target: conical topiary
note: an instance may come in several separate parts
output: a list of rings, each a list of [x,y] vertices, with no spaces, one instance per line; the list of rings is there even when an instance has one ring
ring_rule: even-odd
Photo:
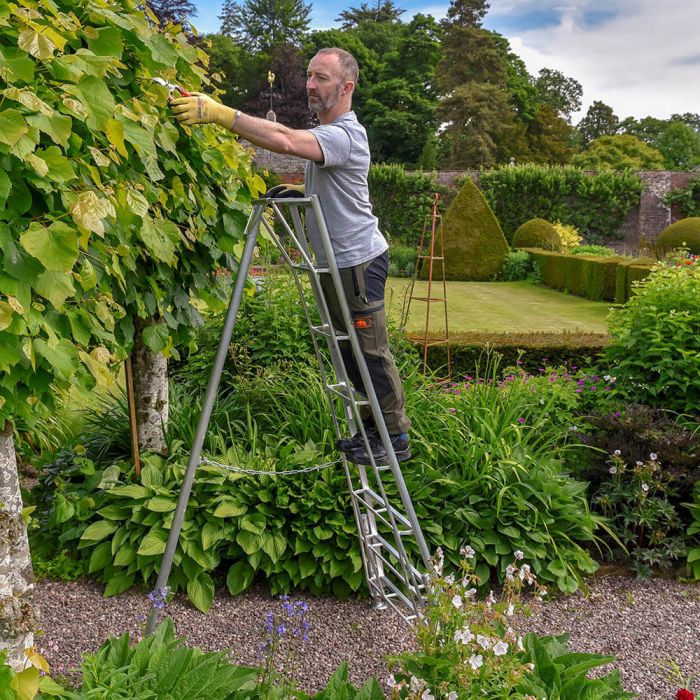
[[[509,251],[508,244],[497,220],[476,184],[469,177],[451,204],[443,218],[443,230],[445,253],[445,277],[449,280],[478,281],[488,281],[498,274]]]

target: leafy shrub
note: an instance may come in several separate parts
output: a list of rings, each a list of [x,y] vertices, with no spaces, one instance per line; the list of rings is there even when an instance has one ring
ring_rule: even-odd
[[[692,179],[682,188],[673,190],[664,195],[663,200],[667,206],[676,205],[678,206],[682,215],[686,217],[696,217],[700,216],[700,175]]]
[[[688,538],[691,538],[689,545],[687,563],[690,574],[695,581],[700,580],[700,538],[697,536],[700,535],[700,482],[698,482],[693,492],[693,502],[686,505],[690,512],[691,516],[691,523],[687,531]]]
[[[540,280],[539,270],[537,265],[527,251],[516,250],[509,252],[497,277],[497,279],[504,281],[516,281],[525,280],[537,284]]]
[[[418,252],[416,248],[412,246],[390,245],[389,250],[389,260],[390,266],[393,265],[397,274],[405,276],[409,276],[413,274],[418,256]]]
[[[669,498],[673,491],[668,473],[663,472],[654,452],[643,461],[637,461],[634,466],[629,466],[617,450],[610,456],[609,478],[602,482],[592,499],[592,505],[610,520],[615,539],[611,544],[613,556],[620,556],[620,550],[614,546],[617,540],[625,547],[625,554],[629,553],[631,567],[639,578],[648,578],[655,569],[669,570],[677,560],[685,555],[686,549],[679,515]]]
[[[482,173],[479,181],[481,189],[499,221],[509,242],[520,224],[533,218],[538,217],[551,221],[558,221],[575,226],[586,241],[595,243],[619,237],[619,230],[631,207],[638,203],[642,185],[638,176],[627,172],[619,173],[609,172],[589,174],[577,168],[554,166],[525,165],[505,168]]]
[[[524,223],[518,227],[513,236],[512,245],[515,248],[538,248],[546,250],[558,252],[562,250],[562,243],[557,229],[549,222],[540,218],[534,218]]]
[[[379,220],[380,230],[393,242],[408,246],[417,246],[426,221],[433,211],[434,193],[444,194],[446,190],[433,177],[420,173],[408,173],[399,165],[374,165],[369,169],[368,182],[369,191],[374,213]]]
[[[553,225],[559,235],[562,247],[563,250],[567,252],[576,247],[581,243],[582,239],[577,229],[573,226],[569,224],[565,224],[559,221],[555,221]]]
[[[657,240],[656,246],[659,256],[673,250],[683,249],[688,251],[693,254],[700,255],[700,217],[690,217],[675,222],[662,231]]]
[[[574,255],[590,255],[606,257],[617,255],[616,251],[606,246],[589,244],[585,245],[576,245],[567,252]]]
[[[634,288],[636,292],[622,309],[612,311],[609,324],[612,340],[605,350],[605,358],[612,373],[637,402],[683,412],[700,412],[700,283],[700,264],[684,267],[659,267]]]

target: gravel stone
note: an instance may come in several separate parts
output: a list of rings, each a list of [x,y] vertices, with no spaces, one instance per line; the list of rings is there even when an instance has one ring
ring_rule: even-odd
[[[618,661],[605,669],[620,668],[625,689],[639,693],[640,700],[664,700],[675,697],[677,686],[670,685],[659,675],[661,659],[674,659],[685,675],[700,674],[700,586],[663,579],[641,581],[619,576],[597,576],[588,581],[589,595],[556,596],[533,609],[533,615],[518,618],[514,623],[522,633],[531,630],[541,634],[570,634],[570,646],[576,651],[615,655]],[[290,599],[307,601],[310,630],[302,651],[295,656],[293,672],[298,685],[308,691],[321,690],[341,662],[348,661],[350,680],[358,686],[373,676],[383,683],[388,675],[385,656],[415,647],[414,631],[392,610],[374,610],[367,600],[338,600],[298,594]],[[144,625],[138,620],[147,614],[150,606],[143,591],[131,591],[112,598],[102,597],[103,586],[89,580],[67,583],[46,580],[36,584],[36,601],[40,607],[43,636],[37,636],[36,644],[46,656],[54,672],[65,672],[78,666],[82,651],[95,651],[109,635],[119,635],[127,631],[138,637]],[[265,612],[279,609],[279,602],[260,586],[234,598],[219,590],[207,615],[194,609],[180,594],[165,609],[174,621],[177,634],[186,637],[189,643],[207,650],[230,649],[233,662],[254,666],[258,665],[258,651],[265,635]]]

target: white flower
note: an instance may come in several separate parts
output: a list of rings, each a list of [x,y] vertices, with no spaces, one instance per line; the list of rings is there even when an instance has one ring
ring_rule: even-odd
[[[464,646],[470,642],[474,639],[474,635],[467,626],[461,630],[457,630],[454,635],[454,642],[461,642]]]
[[[489,650],[492,646],[492,642],[490,638],[486,636],[479,634],[476,639],[477,643],[485,650]]]
[[[650,458],[652,461],[656,461],[658,456],[657,455],[656,453],[652,453],[650,454]]]
[[[470,588],[464,592],[465,597],[469,600],[473,600],[476,598],[477,592],[476,588]]]
[[[522,636],[518,636],[517,642],[517,646],[519,651],[524,652],[525,648],[523,642]],[[534,669],[534,663],[531,668]]]
[[[639,467],[642,467],[643,466],[643,462],[639,461],[636,461],[636,465]]]
[[[395,678],[393,674],[387,678],[386,684],[388,688],[393,688],[397,683]]]
[[[434,556],[434,566],[435,572],[437,576],[441,576],[442,574],[444,563],[444,555],[442,549],[438,547]]]
[[[452,602],[451,600],[453,606],[458,609],[462,607],[463,603],[462,599],[459,595],[455,595],[452,599]]]
[[[539,594],[542,598],[543,597],[547,594],[547,588],[543,586],[539,592]]]
[[[523,564],[520,569],[519,574],[518,574],[521,581],[523,581],[527,578],[530,578],[531,576],[530,566],[527,564]]]
[[[458,696],[458,694],[456,691],[452,691],[446,695],[446,700],[457,700]]]
[[[501,656],[507,653],[508,649],[508,644],[502,641],[499,641],[494,645],[493,650],[495,656]]]
[[[470,545],[466,545],[466,546],[460,549],[460,555],[468,559],[472,559],[475,555],[475,551]]]
[[[434,696],[431,694],[430,689],[426,689],[423,693],[421,697],[421,700],[435,700]]]
[[[483,659],[482,655],[471,655],[468,662],[473,670],[477,670],[479,668],[483,665]]]
[[[510,603],[507,610],[507,616],[512,616],[514,613],[514,604],[512,603]]]
[[[614,475],[618,472],[617,467],[613,466],[611,466],[608,470],[611,475]]]
[[[455,577],[452,573],[446,577],[445,578],[445,583],[450,586],[452,586],[455,582]]]
[[[517,550],[514,552],[514,556],[516,560],[521,560],[524,558],[524,554],[521,550]]]
[[[644,483],[642,483],[641,487],[642,489],[645,493],[649,491],[649,487],[648,484]]]
[[[621,451],[619,449],[615,449],[613,454],[616,456],[620,456],[621,455]]]
[[[416,677],[412,675],[410,681],[409,688],[412,693],[418,693],[425,685],[425,681]]]
[[[516,567],[511,565],[507,565],[505,574],[506,581],[510,582],[514,580],[514,574],[516,570]]]

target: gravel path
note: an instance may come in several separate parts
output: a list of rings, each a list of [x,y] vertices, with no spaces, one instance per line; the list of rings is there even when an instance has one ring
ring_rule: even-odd
[[[615,576],[603,576],[589,580],[589,598],[579,594],[557,597],[536,609],[532,616],[518,621],[521,631],[532,630],[542,634],[570,633],[573,650],[616,655],[625,688],[639,693],[642,700],[674,699],[677,687],[669,685],[658,675],[658,660],[670,658],[678,662],[685,674],[700,674],[700,586],[659,579],[646,582]],[[299,595],[292,598],[309,603],[308,619],[311,626],[303,654],[298,655],[295,676],[300,686],[310,691],[321,689],[341,661],[348,660],[351,681],[359,685],[372,676],[384,681],[388,674],[382,658],[413,645],[413,633],[394,612],[373,610],[367,601],[340,601]],[[40,606],[44,635],[36,640],[55,672],[77,667],[81,651],[96,650],[108,635],[129,632],[138,636],[142,626],[137,620],[149,610],[144,594],[131,591],[114,598],[102,598],[102,587],[88,580],[71,583],[44,581],[36,585],[36,600]],[[166,607],[175,622],[177,633],[203,649],[231,649],[234,662],[257,666],[257,651],[263,638],[265,613],[279,605],[265,590],[256,589],[234,598],[219,592],[208,614],[197,612],[180,595]]]

